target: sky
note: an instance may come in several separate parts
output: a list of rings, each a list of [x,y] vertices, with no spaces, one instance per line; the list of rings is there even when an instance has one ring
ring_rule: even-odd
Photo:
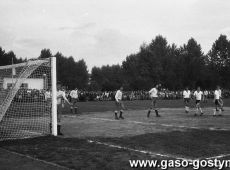
[[[89,71],[94,66],[121,64],[129,54],[138,52],[140,45],[144,43],[150,43],[157,35],[161,35],[167,39],[169,44],[174,43],[179,46],[184,44],[193,36],[201,46],[204,53],[209,51],[214,41],[218,38],[220,34],[224,34],[230,37],[230,0],[0,0],[0,46],[6,51],[13,51],[17,57],[28,58],[34,58],[39,56],[42,49],[46,48],[50,49],[53,54],[60,52],[65,56],[73,56],[76,61],[83,59],[86,61]]]

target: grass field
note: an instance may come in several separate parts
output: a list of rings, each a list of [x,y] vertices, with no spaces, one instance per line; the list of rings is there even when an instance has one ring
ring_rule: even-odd
[[[138,159],[162,160],[177,159],[189,160],[200,159],[217,158],[226,160],[230,159],[230,147],[229,143],[230,137],[230,100],[225,99],[225,110],[222,117],[213,117],[213,104],[211,100],[203,104],[204,116],[200,116],[194,117],[194,107],[192,107],[189,114],[184,113],[183,104],[182,100],[169,100],[159,101],[159,111],[162,117],[156,118],[153,112],[149,118],[146,117],[147,109],[149,105],[150,101],[129,101],[125,102],[127,109],[124,114],[125,120],[114,120],[113,109],[114,111],[114,102],[83,102],[78,104],[80,114],[75,115],[71,115],[68,107],[66,107],[62,120],[62,131],[65,135],[61,137],[54,137],[50,136],[28,139],[0,142],[1,147],[0,152],[1,155],[8,155],[8,160],[12,160],[13,164],[7,164],[5,158],[0,158],[0,168],[3,169],[90,169],[126,169],[132,169],[129,164],[129,160]],[[26,162],[26,166],[22,166],[19,162]],[[191,167],[179,169],[193,169]],[[174,170],[179,168],[170,168]],[[216,168],[209,168],[214,170]]]

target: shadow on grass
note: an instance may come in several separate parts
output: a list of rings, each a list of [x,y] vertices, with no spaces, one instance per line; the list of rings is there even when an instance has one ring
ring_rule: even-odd
[[[129,163],[128,159],[151,159],[150,155],[141,155],[138,153],[128,151],[115,148],[111,148],[101,145],[90,143],[83,139],[71,138],[63,138],[53,137],[44,137],[22,140],[1,142],[0,147],[12,151],[27,155],[50,162],[67,167],[73,169],[88,169],[92,170],[97,169],[106,169],[111,170],[124,169],[131,169]]]
[[[129,160],[139,159],[143,160],[150,159],[164,159],[154,157],[154,158],[149,155],[123,149],[113,148],[103,145],[88,142],[84,139],[72,138],[61,138],[48,136],[46,137],[42,137],[30,139],[0,142],[0,147],[13,151],[58,164],[73,169],[108,169],[112,170],[119,169],[130,169]],[[157,153],[175,155],[183,157],[196,158],[203,158],[215,156],[223,154],[230,154],[230,147],[229,143],[230,139],[230,131],[219,131],[197,130],[189,130],[187,131],[176,131],[161,133],[154,133],[134,136],[130,137],[112,138],[105,138],[101,137],[91,139],[98,141],[136,149],[146,150]]]

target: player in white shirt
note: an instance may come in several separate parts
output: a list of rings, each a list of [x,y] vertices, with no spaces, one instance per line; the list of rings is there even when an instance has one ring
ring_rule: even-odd
[[[115,114],[115,118],[116,120],[120,119],[124,119],[124,117],[122,115],[124,111],[123,112],[124,108],[124,105],[122,101],[122,97],[123,87],[120,87],[119,91],[118,89],[115,95],[115,103],[116,107]],[[119,118],[118,115],[118,110],[120,113]]]
[[[185,112],[188,113],[189,111],[189,104],[191,96],[191,93],[189,89],[188,88],[187,86],[183,92],[183,96],[185,107]]]
[[[223,102],[221,98],[221,91],[220,86],[217,86],[215,91],[214,92],[214,101],[215,105],[214,114],[213,116],[216,116],[216,112],[219,111],[219,116],[222,116],[223,106]]]
[[[200,103],[203,98],[203,93],[200,89],[200,87],[197,87],[197,89],[194,93],[194,95],[196,102],[196,108],[197,108],[196,112],[194,116],[198,116],[197,115],[200,110],[200,116],[204,115],[203,114],[203,112],[201,108]]]
[[[61,85],[59,82],[57,85],[57,123],[58,123],[57,127],[58,135],[63,135],[61,132],[61,117],[63,108],[62,105],[62,100],[66,101],[69,105],[72,105],[68,100],[66,97],[65,92],[61,90]]]
[[[73,105],[69,108],[71,108],[71,112],[74,114],[77,114],[77,108],[78,94],[78,89],[76,88],[70,92],[71,102]]]
[[[147,117],[149,118],[151,111],[151,110],[155,110],[156,116],[156,117],[160,117],[160,116],[157,109],[156,104],[158,96],[158,85],[156,85],[156,86],[152,88],[149,92],[149,93],[151,100],[151,105],[147,113]]]

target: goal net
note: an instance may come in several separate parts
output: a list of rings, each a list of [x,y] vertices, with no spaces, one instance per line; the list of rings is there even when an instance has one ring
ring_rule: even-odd
[[[50,134],[52,129],[50,128],[52,121],[51,116],[52,110],[51,93],[52,95],[51,66],[51,59],[40,59],[38,60],[30,60],[24,63],[9,65],[0,67],[0,140],[20,139],[40,136]]]

